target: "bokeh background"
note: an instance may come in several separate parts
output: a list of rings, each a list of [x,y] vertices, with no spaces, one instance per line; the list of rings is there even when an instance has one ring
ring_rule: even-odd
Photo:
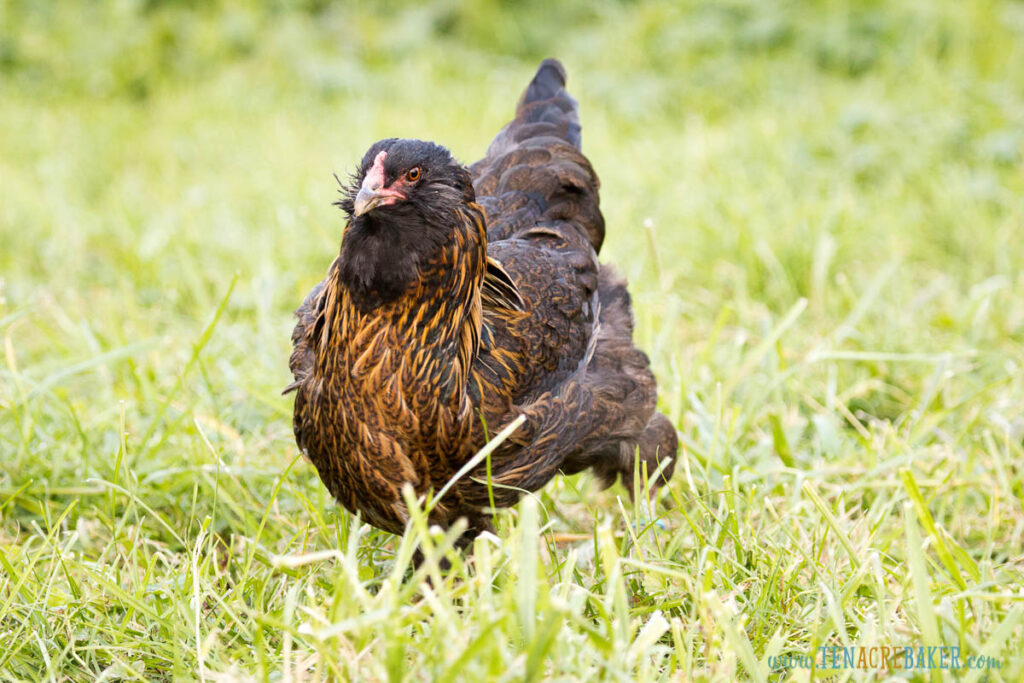
[[[962,586],[939,554],[928,565],[945,638],[981,646],[1003,632],[995,651],[1020,640],[1019,591],[1024,530],[1024,380],[1024,2],[846,2],[597,0],[593,2],[194,2],[1,0],[0,5],[0,439],[0,537],[7,575],[0,586],[0,633],[19,645],[0,655],[0,673],[19,677],[46,668],[72,676],[195,671],[197,666],[274,670],[285,658],[280,632],[294,604],[342,590],[344,569],[280,576],[268,556],[338,545],[349,527],[291,441],[287,362],[291,312],[336,255],[343,225],[332,174],[347,175],[372,141],[389,136],[428,138],[446,145],[467,164],[482,155],[542,57],[562,58],[581,109],[584,149],[600,176],[609,236],[601,258],[617,263],[633,284],[640,345],[649,351],[661,385],[661,405],[681,431],[689,470],[677,478],[676,503],[692,516],[670,518],[658,558],[699,587],[632,588],[627,622],[661,609],[681,623],[674,662],[650,670],[729,678],[749,663],[729,629],[722,652],[705,650],[716,628],[698,620],[702,591],[713,587],[740,618],[753,655],[801,651],[848,633],[912,642],[929,610],[881,611],[869,629],[862,615],[909,590],[903,505],[923,504],[940,528],[930,542],[965,567]],[[192,631],[190,557],[203,557],[202,591],[225,595],[227,580],[263,586],[224,599],[269,617],[259,657],[240,622],[203,612],[204,624],[222,635],[205,642]],[[616,510],[617,489],[598,494],[586,476],[550,486],[541,497],[554,531],[587,533]],[[372,533],[358,556],[358,577],[374,586],[387,571],[389,536]],[[876,558],[880,587],[872,599],[843,583],[862,569],[834,538],[838,527],[861,556]],[[407,633],[409,671],[438,671],[444,656]],[[586,659],[570,646],[548,658],[548,672],[583,676]],[[842,584],[831,623],[823,614],[821,584]],[[132,599],[164,606],[140,622]],[[377,671],[375,655],[339,673]],[[284,604],[290,580],[312,589]],[[494,671],[519,672],[499,656]]]

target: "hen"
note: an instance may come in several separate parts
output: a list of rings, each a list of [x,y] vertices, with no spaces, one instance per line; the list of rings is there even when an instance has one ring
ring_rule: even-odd
[[[526,420],[492,453],[489,476],[483,463],[458,480],[430,512],[431,521],[446,527],[461,516],[470,522],[465,540],[490,527],[489,509],[513,505],[523,493],[541,488],[556,474],[593,469],[607,486],[620,476],[631,493],[637,456],[657,485],[672,476],[677,436],[668,419],[656,411],[656,384],[646,355],[632,344],[632,312],[625,281],[596,257],[605,236],[596,175],[582,152],[576,101],[565,91],[565,72],[558,60],[545,60],[520,98],[514,119],[495,137],[483,159],[466,168],[435,143],[404,139],[380,140],[369,149],[338,204],[349,217],[338,256],[298,309],[290,365],[295,381],[294,430],[297,441],[334,497],[349,510],[381,529],[401,534],[409,515],[400,489],[408,482],[418,494],[440,489],[495,434],[522,414]]]

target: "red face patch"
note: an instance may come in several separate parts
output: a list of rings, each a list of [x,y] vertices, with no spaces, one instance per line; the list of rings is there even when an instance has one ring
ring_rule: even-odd
[[[364,179],[363,186],[372,190],[376,190],[384,186],[385,177],[384,162],[388,153],[382,150],[376,157],[371,167],[368,171]]]
[[[387,206],[405,199],[405,195],[397,189],[384,187],[385,177],[384,163],[387,156],[387,151],[380,151],[376,157],[371,167],[367,172],[364,178],[359,191],[354,200],[354,216],[360,216],[376,207]],[[401,181],[394,184],[401,185]]]

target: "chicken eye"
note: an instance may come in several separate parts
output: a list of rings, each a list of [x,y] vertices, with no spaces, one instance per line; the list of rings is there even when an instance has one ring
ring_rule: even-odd
[[[421,175],[421,171],[419,167],[414,167],[407,172],[406,176],[409,181],[413,182],[418,181]]]

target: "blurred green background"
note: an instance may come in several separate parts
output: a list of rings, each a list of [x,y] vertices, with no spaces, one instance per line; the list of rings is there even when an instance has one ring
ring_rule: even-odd
[[[347,524],[303,461],[290,471],[265,531],[261,518],[296,450],[291,435],[287,363],[292,311],[337,253],[342,225],[332,173],[345,177],[373,141],[386,136],[422,137],[447,145],[464,163],[479,159],[543,57],[562,58],[581,109],[584,149],[601,178],[608,237],[602,256],[629,275],[636,305],[638,343],[649,352],[660,381],[660,403],[681,431],[692,480],[676,482],[689,510],[732,485],[748,516],[725,544],[714,515],[694,513],[705,534],[672,518],[667,562],[726,594],[740,585],[769,585],[764,594],[736,598],[758,657],[779,623],[785,647],[797,653],[834,636],[805,630],[821,578],[792,573],[793,594],[772,594],[777,568],[758,559],[819,557],[820,510],[800,497],[801,482],[814,481],[859,548],[880,555],[887,577],[907,577],[899,509],[908,497],[898,468],[914,471],[943,535],[991,571],[977,591],[1019,589],[1024,445],[1024,1],[845,2],[597,0],[593,2],[193,2],[0,0],[0,483],[0,545],[41,602],[8,600],[0,615],[50,629],[45,602],[92,584],[95,600],[70,622],[99,643],[83,664],[65,664],[83,676],[105,669],[128,637],[138,651],[160,652],[158,643],[184,643],[174,662],[191,671],[190,615],[124,631],[114,606],[131,602],[91,574],[123,570],[110,553],[143,538],[175,558],[149,576],[177,607],[191,599],[172,568],[189,559],[175,528],[191,543],[206,516],[226,547],[258,535],[272,552],[290,552],[300,532],[313,549],[337,544],[313,513]],[[544,493],[556,530],[586,532],[621,491],[581,496],[559,481]],[[1012,603],[995,597],[960,622],[981,643]],[[61,513],[54,535],[75,529],[77,561],[35,552]],[[689,626],[689,597],[633,596],[638,610],[668,603]],[[0,656],[0,673],[32,671],[35,656],[20,648]],[[851,633],[869,598],[845,592],[839,608]],[[206,652],[222,666],[250,651],[226,637]],[[792,525],[806,525],[802,547],[764,512],[765,499]],[[731,560],[711,569],[697,564],[711,539]],[[899,642],[902,616],[882,615],[880,633]],[[65,569],[33,584],[40,556]],[[697,634],[690,666],[710,666]],[[363,580],[381,577],[371,551]],[[258,609],[280,616],[276,597]],[[133,496],[116,497],[109,485],[126,486]],[[936,579],[936,602],[952,588]],[[227,590],[213,578],[203,590]]]
[[[126,386],[140,391],[128,408],[146,413],[147,390],[174,384],[196,336],[237,273],[238,284],[208,360],[239,393],[227,408],[245,413],[262,401],[281,411],[285,403],[267,397],[286,382],[288,315],[335,254],[342,226],[332,173],[347,174],[371,142],[386,136],[424,137],[445,144],[467,163],[481,156],[541,57],[563,58],[583,115],[585,149],[602,178],[609,237],[603,258],[618,263],[635,283],[641,339],[664,376],[663,402],[679,420],[689,392],[709,390],[724,372],[693,354],[693,343],[717,338],[716,328],[757,338],[766,322],[807,297],[810,311],[799,322],[811,347],[855,312],[864,329],[842,329],[838,347],[920,353],[1002,348],[1017,368],[1021,335],[1020,290],[1024,128],[1024,2],[723,2],[416,3],[98,2],[3,2],[0,16],[0,166],[4,195],[0,212],[2,316],[29,314],[11,341],[28,376],[94,401],[90,374],[67,369],[98,354],[147,342],[150,363],[125,350],[126,362],[107,367],[120,396]],[[896,365],[868,370],[893,387],[857,398],[873,413],[890,419],[911,407],[920,369]],[[1002,373],[1006,358],[984,356]],[[852,381],[863,368],[839,368]]]
[[[941,281],[952,291],[1019,284],[1022,146],[1024,142],[1024,6],[1019,2],[896,3],[694,2],[477,3],[23,2],[4,0],[0,17],[0,170],[3,174],[1,269],[7,313],[52,300],[108,346],[180,330],[213,308],[236,271],[241,279],[231,309],[257,323],[238,344],[283,352],[282,316],[324,269],[341,233],[331,173],[345,174],[373,140],[392,135],[429,138],[447,145],[466,163],[480,157],[540,58],[557,55],[568,65],[571,89],[581,102],[586,148],[604,182],[603,206],[610,223],[607,255],[636,279],[658,304],[713,317],[721,306],[747,297],[778,312],[807,296],[815,313],[842,313],[882,264],[899,263],[904,304]],[[982,338],[995,345],[1019,327],[972,325],[936,303],[934,295],[885,322],[889,350],[937,351]],[[20,344],[34,361],[75,354],[59,336],[45,344]],[[280,353],[259,352],[248,358],[267,379],[284,380]],[[850,292],[833,287],[837,274]]]

